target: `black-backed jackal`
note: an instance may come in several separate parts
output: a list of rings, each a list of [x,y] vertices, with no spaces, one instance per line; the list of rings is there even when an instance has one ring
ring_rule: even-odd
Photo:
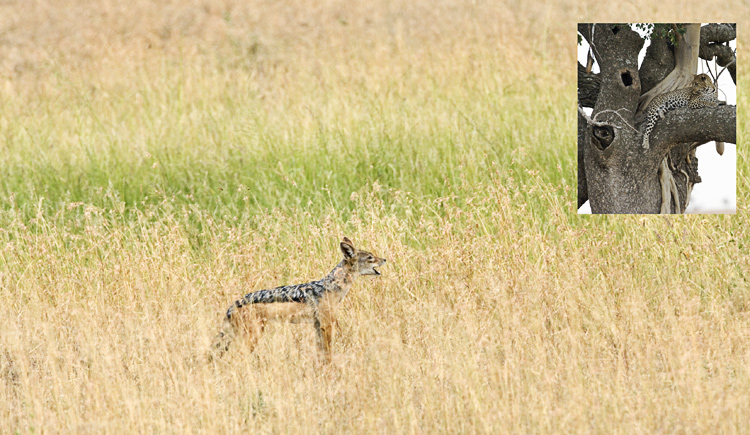
[[[376,256],[369,252],[356,249],[348,238],[344,237],[340,245],[344,258],[332,271],[320,280],[302,284],[285,286],[253,292],[236,301],[227,311],[224,325],[212,347],[211,359],[215,356],[221,357],[227,350],[232,341],[239,335],[245,336],[251,351],[255,347],[263,332],[266,323],[270,320],[279,320],[293,323],[310,322],[314,323],[317,334],[318,344],[327,362],[331,361],[331,347],[336,319],[336,309],[351,288],[354,278],[359,275],[380,275],[376,268],[386,263],[385,259]]]

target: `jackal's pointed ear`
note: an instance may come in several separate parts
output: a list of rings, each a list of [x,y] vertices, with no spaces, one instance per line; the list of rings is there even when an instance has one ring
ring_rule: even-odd
[[[354,248],[353,244],[348,238],[344,237],[343,240],[340,245],[342,253],[343,253],[346,258],[350,258],[354,257],[356,253],[356,249]]]

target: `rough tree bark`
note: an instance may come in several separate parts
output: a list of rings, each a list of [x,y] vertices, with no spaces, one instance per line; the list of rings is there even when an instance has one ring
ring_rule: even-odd
[[[736,106],[696,109],[680,109],[669,112],[657,124],[650,136],[650,148],[646,150],[641,147],[643,137],[639,129],[643,108],[655,95],[688,85],[697,69],[698,57],[722,55],[724,64],[737,64],[721,44],[735,36],[734,27],[726,25],[712,25],[702,32],[700,25],[686,25],[684,38],[678,34],[676,46],[672,46],[666,37],[653,36],[643,64],[638,69],[638,55],[645,41],[639,34],[624,24],[579,24],[578,31],[588,42],[600,70],[600,74],[590,74],[579,64],[578,162],[579,166],[578,206],[589,200],[593,213],[658,213],[662,211],[663,187],[668,184],[676,197],[669,201],[668,212],[683,212],[693,185],[700,182],[694,151],[697,146],[713,140],[735,143]],[[590,118],[579,107],[593,107]]]

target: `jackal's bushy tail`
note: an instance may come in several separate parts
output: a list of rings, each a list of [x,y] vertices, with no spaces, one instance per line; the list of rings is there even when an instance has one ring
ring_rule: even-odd
[[[225,320],[221,330],[217,335],[210,349],[208,356],[209,362],[216,358],[221,358],[227,351],[235,336],[234,328],[229,317],[228,316]]]

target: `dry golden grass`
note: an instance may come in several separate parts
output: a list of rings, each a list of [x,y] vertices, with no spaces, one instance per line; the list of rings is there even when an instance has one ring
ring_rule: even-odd
[[[721,432],[742,431],[750,399],[747,263],[739,260],[747,248],[747,228],[736,230],[727,218],[693,218],[680,222],[625,217],[623,225],[641,234],[619,233],[593,226],[570,227],[565,216],[549,217],[558,230],[547,235],[528,231],[523,216],[512,210],[507,191],[498,185],[484,186],[498,202],[482,205],[503,231],[496,236],[484,235],[480,223],[456,228],[463,210],[449,206],[448,219],[416,226],[375,214],[356,215],[353,229],[334,216],[332,223],[267,253],[264,240],[273,246],[275,227],[294,228],[294,217],[277,216],[249,234],[220,228],[206,260],[191,259],[189,243],[179,226],[145,225],[140,235],[87,227],[87,237],[77,243],[53,229],[35,236],[18,230],[19,239],[3,248],[3,292],[2,417],[5,426],[24,432],[40,430],[142,432],[156,431],[381,432]],[[321,364],[310,325],[273,325],[253,355],[236,348],[224,360],[208,365],[202,360],[228,301],[247,290],[323,274],[338,258],[335,240],[341,234],[355,232],[359,243],[390,259],[382,278],[360,278],[343,309],[333,365]],[[403,243],[408,232],[421,243]],[[317,253],[311,260],[308,245]]]
[[[128,1],[0,2],[0,146],[6,154],[0,214],[0,424],[3,432],[400,433],[746,433],[750,404],[750,304],[747,225],[741,205],[737,216],[625,217],[579,217],[574,213],[574,22],[632,21],[648,12],[650,22],[678,16],[678,6],[618,4],[619,10],[588,4],[409,2],[403,5],[353,2]],[[253,354],[237,348],[215,364],[203,360],[228,303],[248,291],[320,278],[339,261],[338,242],[343,235],[389,260],[380,278],[359,278],[343,306],[331,366],[321,364],[310,325],[272,325]],[[261,167],[252,186],[239,173],[257,170],[234,159],[278,154],[281,164]],[[714,15],[709,2],[691,2],[686,22]],[[738,20],[747,15],[747,6],[732,4]],[[739,167],[739,186],[747,186],[747,167]]]

